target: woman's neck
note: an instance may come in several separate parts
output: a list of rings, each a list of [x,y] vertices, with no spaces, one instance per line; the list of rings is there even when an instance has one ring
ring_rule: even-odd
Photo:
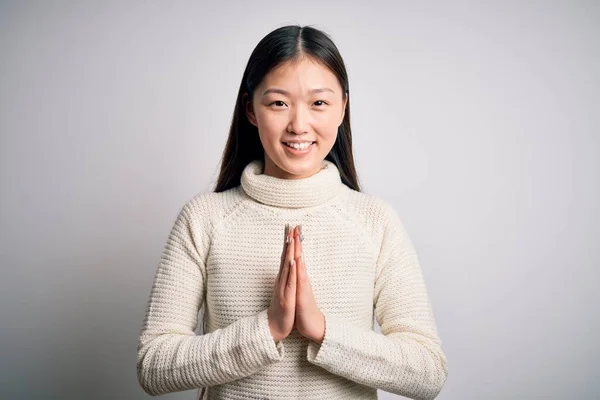
[[[263,159],[264,170],[263,173],[268,176],[270,176],[281,179],[291,179],[289,180],[302,179],[307,178],[317,173],[324,167],[324,163],[321,162],[315,166],[313,166],[307,170],[302,170],[295,173],[285,170],[272,161],[266,154]]]
[[[339,172],[335,164],[327,160],[323,160],[321,169],[310,176],[298,179],[285,179],[265,174],[265,160],[254,160],[248,164],[242,172],[241,185],[246,194],[258,202],[273,206],[287,208],[295,208],[312,207],[324,203],[338,194],[343,185]]]

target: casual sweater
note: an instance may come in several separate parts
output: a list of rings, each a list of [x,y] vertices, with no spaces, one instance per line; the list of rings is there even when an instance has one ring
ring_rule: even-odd
[[[194,389],[207,399],[377,399],[377,389],[416,399],[434,399],[441,390],[447,377],[447,365],[417,254],[398,213],[384,199],[352,190],[342,182],[336,165],[324,159],[323,169],[308,178],[289,180],[265,175],[263,160],[255,160],[244,168],[239,186],[222,192],[199,193],[183,205],[170,232],[155,275],[138,344],[137,370],[139,383],[151,395]],[[280,265],[286,224],[302,225],[304,262],[317,305],[325,317],[325,334],[321,344],[305,339],[295,328],[288,337],[276,342],[271,335],[267,314]],[[197,333],[199,310],[204,308],[202,332]],[[381,327],[381,333],[374,331],[374,317]]]

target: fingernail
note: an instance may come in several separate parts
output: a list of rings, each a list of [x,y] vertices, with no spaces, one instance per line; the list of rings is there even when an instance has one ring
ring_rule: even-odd
[[[296,260],[292,259],[290,261],[290,267],[293,267],[295,263],[295,261]]]
[[[299,237],[301,242],[303,242],[304,237],[302,231],[302,225],[299,225],[299,233],[300,233]]]
[[[289,244],[289,223],[286,223],[285,228],[284,236],[285,240],[285,242]]]

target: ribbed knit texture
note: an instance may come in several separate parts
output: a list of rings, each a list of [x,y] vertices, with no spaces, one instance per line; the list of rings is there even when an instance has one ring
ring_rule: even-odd
[[[156,272],[138,345],[137,369],[139,382],[146,392],[155,395],[197,388],[208,399],[377,399],[377,389],[416,399],[434,399],[441,390],[447,378],[447,365],[416,251],[396,211],[384,199],[351,190],[343,184],[335,164],[324,160],[322,170],[306,179],[286,180],[264,175],[262,161],[255,160],[245,168],[238,187],[219,193],[199,193],[182,207],[170,232]],[[285,223],[302,224],[304,259],[317,304],[325,316],[326,330],[322,345],[309,341],[295,330],[285,339],[276,343],[270,333],[267,316],[283,247],[283,232]],[[199,310],[204,305],[203,334],[196,334]],[[374,332],[374,316],[381,327],[381,333]]]

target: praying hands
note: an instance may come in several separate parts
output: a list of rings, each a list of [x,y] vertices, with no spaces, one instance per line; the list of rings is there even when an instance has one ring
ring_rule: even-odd
[[[312,290],[304,261],[302,244],[303,238],[301,226],[291,227],[286,224],[284,244],[279,272],[276,279],[271,304],[268,311],[268,318],[270,330],[275,341],[279,341],[287,337],[295,327],[302,336],[321,344],[325,333],[325,317],[318,307]]]

